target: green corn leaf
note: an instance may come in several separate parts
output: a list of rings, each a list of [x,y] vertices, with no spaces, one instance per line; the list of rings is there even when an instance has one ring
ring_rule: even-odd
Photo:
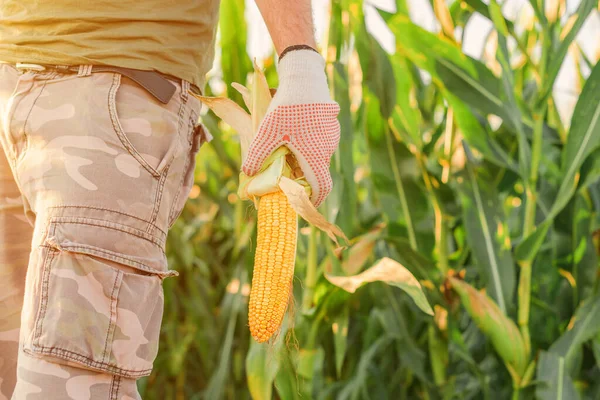
[[[600,178],[600,147],[590,154],[582,166],[580,170],[580,177],[578,187],[578,192],[586,189]]]
[[[567,372],[566,363],[564,358],[550,352],[542,351],[538,362],[537,375],[538,384],[536,390],[536,400],[577,400],[581,398],[574,385],[573,381]]]
[[[592,238],[593,232],[593,219],[595,218],[594,211],[591,204],[585,196],[579,195],[573,203],[572,230],[572,265],[571,270],[575,280],[576,302],[580,300],[586,299],[591,295],[596,276],[598,265],[598,255]]]
[[[448,344],[437,331],[434,324],[428,327],[428,337],[429,353],[431,364],[435,384],[439,386],[443,385],[446,380],[446,376],[448,363]]]
[[[471,107],[485,115],[492,114],[501,118],[511,132],[516,132],[517,128],[515,124],[520,122],[524,133],[528,138],[532,136],[533,126],[533,120],[526,110],[522,111],[521,120],[515,120],[511,113],[511,107],[508,106],[503,84],[481,61],[468,57],[469,62],[476,71],[476,75],[471,75],[466,69],[446,59],[440,58],[436,64],[436,72],[447,89]],[[544,140],[551,143],[561,143],[556,131],[544,124],[543,131]]]
[[[481,0],[466,0],[463,2],[468,5],[475,11],[491,21],[492,21],[489,6]],[[504,24],[506,25],[509,32],[511,32],[514,30],[514,26],[512,22],[508,20],[504,20]]]
[[[335,360],[336,372],[339,379],[342,375],[342,368],[347,349],[348,341],[349,310],[349,308],[345,307],[342,312],[335,318],[332,324],[332,329],[334,338]]]
[[[297,365],[298,380],[305,387],[301,390],[305,393],[309,393],[311,398],[315,397],[317,385],[322,378],[324,361],[325,357],[325,352],[323,348],[316,349],[300,349],[298,356],[298,367]]]
[[[389,20],[388,25],[396,38],[396,49],[398,53],[406,57],[417,66],[431,74],[433,81],[442,88],[442,92],[449,105],[454,111],[457,124],[470,145],[478,150],[487,158],[497,164],[511,169],[516,167],[503,150],[483,128],[470,109],[455,94],[446,90],[445,81],[439,73],[439,64],[444,65],[447,69],[456,66],[455,71],[460,71],[463,78],[468,80],[475,88],[467,87],[468,91],[479,90],[483,96],[488,96],[488,106],[491,102],[500,107],[503,102],[502,97],[498,94],[489,95],[489,90],[495,83],[481,85],[478,81],[478,73],[477,69],[468,57],[461,52],[459,47],[447,39],[435,35],[412,23],[408,17],[400,14]],[[508,115],[507,111],[495,113]]]
[[[508,50],[506,37],[508,32],[500,7],[495,0],[491,0],[489,5],[490,15],[495,26],[498,34],[499,51],[497,53],[497,58],[502,68],[502,81],[504,85],[504,90],[507,100],[507,106],[509,110],[508,117],[515,129],[517,134],[519,157],[519,167],[521,175],[524,178],[529,176],[529,172],[531,156],[531,150],[525,134],[521,120],[521,113],[517,103],[514,91],[515,87],[513,73],[510,63],[510,55]]]
[[[253,70],[252,64],[246,50],[247,26],[244,16],[245,6],[244,0],[222,0],[220,6],[220,18],[219,22],[221,37],[221,47],[227,51],[222,51],[221,58],[222,56],[221,65],[223,73],[223,78],[225,82],[234,82],[245,83],[247,74]],[[227,87],[227,96],[235,101],[240,105],[244,104],[242,95],[229,85]]]
[[[396,104],[396,85],[394,71],[388,55],[378,42],[367,30],[362,12],[362,8],[356,7],[351,7],[351,12],[355,20],[361,21],[361,23],[356,25],[356,29],[354,33],[356,38],[356,46],[364,79],[364,82],[379,100],[382,116],[386,119],[390,117]]]
[[[600,147],[600,64],[597,64],[591,73],[583,89],[573,114],[571,127],[563,153],[562,164],[562,183],[551,212],[553,217],[564,208],[572,196],[577,186],[579,170],[583,163],[591,153]]]
[[[408,15],[409,10],[408,9],[408,1],[406,0],[397,0],[395,1],[396,7],[396,13],[399,14]]]
[[[545,30],[548,26],[548,20],[547,20],[545,15],[545,11],[542,5],[545,4],[542,2],[540,6],[539,0],[529,0],[529,2],[538,20]]]
[[[293,400],[302,400],[310,397],[310,392],[306,392],[304,385],[300,385],[296,371],[295,364],[294,366],[291,359],[287,355],[282,358],[281,366],[278,371],[275,381],[275,389],[280,399]]]
[[[342,63],[334,62],[333,79],[333,85],[334,97],[340,106],[340,113],[338,117],[340,124],[341,133],[339,149],[334,156],[333,166],[341,179],[333,183],[336,190],[342,190],[339,199],[339,204],[331,204],[332,208],[339,210],[335,221],[345,233],[352,236],[356,227],[355,212],[357,205],[357,191],[354,179],[354,170],[355,172],[353,145],[354,141],[353,124],[350,106],[348,75],[347,69]]]
[[[567,371],[573,372],[574,364],[578,354],[581,350],[583,344],[600,333],[600,295],[590,298],[579,306],[574,316],[574,325],[565,333],[550,347],[549,351],[565,359]]]
[[[369,162],[371,169],[371,177],[377,198],[388,220],[395,222],[402,222],[406,227],[409,239],[413,248],[417,247],[414,216],[414,208],[409,207],[409,196],[415,198],[419,197],[419,190],[410,191],[406,190],[409,179],[401,174],[400,163],[403,159],[402,154],[407,152],[401,143],[395,140],[386,121],[382,119],[378,98],[371,93],[368,88],[364,86],[364,95],[365,117],[364,126],[369,153]],[[418,205],[418,201],[414,201],[415,209]]]
[[[495,164],[517,172],[518,168],[516,164],[510,157],[482,126],[469,107],[455,95],[446,89],[443,89],[444,97],[454,112],[454,117],[457,125],[460,129],[467,143],[471,146],[479,151],[489,160]]]
[[[596,364],[600,369],[600,335],[598,335],[593,339],[592,344],[592,349],[596,363]]]
[[[396,51],[407,57],[416,65],[432,74],[432,78],[437,79],[435,64],[440,59],[445,59],[466,70],[471,76],[475,76],[476,71],[469,62],[469,58],[461,52],[460,48],[453,42],[446,38],[438,36],[420,27],[412,22],[409,17],[398,13],[394,18],[388,21],[388,25],[396,39]]]
[[[382,336],[373,342],[366,351],[362,352],[359,363],[358,363],[356,375],[352,378],[339,394],[336,398],[340,400],[350,400],[366,398],[365,397],[362,389],[366,387],[369,376],[369,365],[373,362],[376,355],[390,342],[390,338],[386,336]]]
[[[565,28],[561,34],[564,38],[558,47],[550,53],[550,61],[547,74],[544,81],[545,85],[544,90],[544,94],[540,97],[540,102],[545,102],[550,95],[556,79],[561,68],[570,46],[577,36],[591,12],[598,6],[598,0],[582,0],[577,9],[569,18]]]
[[[216,370],[213,374],[208,384],[206,391],[206,396],[209,398],[222,398],[226,390],[229,369],[231,362],[231,355],[233,351],[233,347],[234,335],[240,309],[242,304],[240,300],[241,295],[239,292],[238,294],[231,296],[228,300],[232,303],[229,316],[227,323],[227,327],[219,356],[219,362]]]
[[[398,300],[389,287],[385,292],[388,300],[392,307],[385,309],[374,309],[370,315],[376,319],[387,336],[393,338],[398,348],[398,356],[401,363],[417,377],[425,381],[430,379],[426,369],[427,359],[425,351],[419,347],[416,338],[411,335],[411,319],[408,315],[398,312],[396,305]]]
[[[451,277],[450,276],[449,281],[454,291],[456,291],[461,299],[463,305],[475,323],[484,334],[488,337],[498,354],[511,369],[520,377],[524,375],[529,359],[523,339],[515,323],[504,314],[502,312],[493,300],[481,293],[464,281]]]
[[[407,60],[397,52],[392,59],[392,63],[396,84],[396,102],[390,120],[390,126],[394,132],[398,134],[405,142],[414,145],[418,150],[422,150],[423,144],[420,128],[421,120],[421,116],[415,97],[415,86],[411,76],[410,67]]]
[[[501,214],[502,207],[498,203],[498,194],[493,186],[489,185],[474,169],[471,163],[467,160],[467,173],[461,186],[463,216],[467,235],[467,239],[479,270],[485,278],[487,291],[492,299],[496,302],[503,313],[508,314],[513,308],[513,297],[516,281],[516,274],[514,262],[512,258],[510,240],[508,234],[508,228],[505,222],[505,216]]]
[[[279,363],[273,351],[269,352],[269,346],[265,344],[260,344],[251,339],[250,348],[246,357],[246,371],[248,387],[253,400],[270,400],[272,397],[272,390],[273,382],[277,374],[279,367]]]
[[[531,262],[539,250],[554,218],[568,203],[576,191],[579,180],[581,167],[590,154],[600,147],[600,64],[597,64],[591,73],[578,101],[573,114],[572,124],[563,153],[562,162],[562,175],[561,184],[551,209],[544,222],[524,241],[517,248],[516,252],[518,260]]]

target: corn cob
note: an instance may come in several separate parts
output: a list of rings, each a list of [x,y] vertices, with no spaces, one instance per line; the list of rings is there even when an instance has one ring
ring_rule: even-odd
[[[290,298],[296,251],[297,231],[297,217],[286,196],[281,190],[261,196],[258,209],[257,244],[249,304],[249,327],[252,335],[257,342],[265,342],[275,333],[279,330]]]

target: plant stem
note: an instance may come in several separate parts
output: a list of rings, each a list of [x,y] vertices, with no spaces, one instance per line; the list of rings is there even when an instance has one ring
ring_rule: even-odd
[[[562,122],[561,117],[559,113],[553,96],[549,96],[549,108],[548,113],[553,116],[560,139],[562,144],[566,143],[567,132]]]
[[[518,313],[518,322],[525,345],[526,351],[529,355],[531,346],[530,335],[528,325],[530,312],[531,294],[531,279],[532,265],[530,261],[521,262],[521,271],[518,289],[519,306]]]
[[[453,149],[454,131],[454,124],[453,109],[448,107],[448,113],[447,113],[445,134],[444,149],[444,156],[443,160],[444,162],[442,174],[442,182],[447,184],[450,174],[451,165]]]
[[[392,138],[388,124],[385,124],[385,133],[389,156],[393,174],[401,205],[403,215],[405,219],[410,243],[413,250],[418,251],[416,236],[412,220],[408,206],[407,200],[400,174],[397,163],[393,145]]]
[[[512,400],[518,400],[519,398],[519,388],[513,388],[513,393],[511,399]]]
[[[530,174],[526,190],[527,198],[525,218],[523,230],[523,238],[529,236],[535,227],[535,218],[537,194],[537,185],[541,156],[543,136],[543,128],[548,102],[544,101],[533,113],[534,125]],[[539,67],[541,80],[540,87],[543,87],[545,75],[546,63],[548,56],[548,48],[545,42],[544,36],[542,33],[542,45],[543,49]]]
[[[438,198],[433,186],[432,180],[426,168],[425,157],[422,153],[418,152],[417,151],[416,156],[420,169],[422,173],[424,182],[434,209],[435,223],[435,236],[436,250],[438,258],[439,269],[445,275],[449,269],[448,254],[447,244],[448,242],[448,232],[446,218],[444,214]]]
[[[523,239],[527,238],[535,229],[535,224],[537,193],[537,188],[539,169],[541,158],[543,135],[543,128],[548,102],[544,101],[534,111],[533,115],[534,121],[534,125],[530,173],[528,181],[526,185],[526,205],[523,232]],[[530,353],[531,345],[530,335],[528,326],[530,313],[531,291],[532,261],[525,261],[520,264],[521,268],[518,290],[519,303],[518,318],[519,327],[524,341],[527,352]],[[542,48],[542,52],[539,69],[541,82],[539,87],[544,87],[546,64],[549,46],[545,39],[546,35],[542,32],[541,36]]]
[[[315,227],[311,224],[310,229],[307,256],[307,262],[304,294],[303,295],[302,308],[305,312],[310,309],[312,305],[313,294],[317,279],[317,232]]]

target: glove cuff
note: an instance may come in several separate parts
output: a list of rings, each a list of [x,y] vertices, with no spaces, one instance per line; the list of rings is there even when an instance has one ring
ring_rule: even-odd
[[[299,50],[304,49],[313,51],[317,53],[320,53],[316,49],[308,45],[302,44],[298,45],[295,45],[289,46],[282,51],[282,52],[279,56],[279,62],[286,55],[290,52]]]
[[[273,108],[279,105],[285,105],[319,103],[325,103],[332,102],[329,92],[326,73],[325,75],[325,60],[320,54],[314,51],[305,49],[290,51],[278,64],[279,84],[276,97],[270,108]]]

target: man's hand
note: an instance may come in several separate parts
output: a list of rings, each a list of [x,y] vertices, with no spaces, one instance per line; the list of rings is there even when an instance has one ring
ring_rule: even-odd
[[[284,145],[290,149],[295,156],[312,190],[311,201],[318,207],[332,190],[332,181],[329,171],[330,159],[338,146],[340,138],[340,127],[337,117],[339,113],[339,105],[330,98],[325,69],[325,59],[316,51],[305,49],[295,49],[301,45],[315,47],[310,0],[256,0],[278,52],[282,56],[278,66],[279,86],[242,166],[243,172],[250,176],[256,174],[268,156],[279,147]]]
[[[258,172],[266,158],[280,146],[286,145],[295,156],[312,190],[311,200],[316,206],[320,205],[332,189],[332,181],[329,171],[330,159],[339,144],[340,136],[340,127],[337,117],[340,106],[330,99],[324,67],[324,61],[320,54],[310,50],[297,50],[289,53],[281,61],[279,68],[280,85],[259,128],[258,132],[249,149],[248,155],[242,167],[244,173],[251,176]]]

